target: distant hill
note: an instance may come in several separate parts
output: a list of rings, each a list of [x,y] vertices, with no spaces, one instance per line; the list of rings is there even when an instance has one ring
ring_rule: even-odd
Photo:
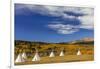
[[[87,42],[94,41],[94,39],[92,38],[83,38],[82,41]]]
[[[93,46],[94,42],[94,39],[92,38],[84,38],[82,39],[69,42],[65,42],[57,43],[50,43],[44,42],[32,41],[27,41],[19,40],[15,40],[15,45],[36,45],[41,44],[42,45],[55,44],[63,44],[61,45],[66,44],[92,44]]]
[[[71,44],[94,44],[94,39],[92,38],[82,38],[84,39],[76,40],[69,43]]]

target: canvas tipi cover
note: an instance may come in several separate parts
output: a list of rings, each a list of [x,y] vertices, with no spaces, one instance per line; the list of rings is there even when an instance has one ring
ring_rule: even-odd
[[[52,52],[51,52],[49,57],[55,57],[53,50]]]
[[[64,52],[62,50],[59,56],[64,56]]]
[[[21,54],[19,54],[16,59],[15,62],[24,62],[24,59],[23,59]]]
[[[27,58],[25,51],[22,55],[22,58],[26,60]]]
[[[77,55],[81,55],[80,49],[79,51],[78,49]]]
[[[37,51],[33,59],[31,60],[34,61],[40,61],[40,57],[38,53]]]

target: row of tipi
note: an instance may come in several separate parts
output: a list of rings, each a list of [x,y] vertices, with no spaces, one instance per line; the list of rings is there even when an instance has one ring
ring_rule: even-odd
[[[16,59],[15,62],[25,62],[27,59],[26,53],[21,53],[23,54],[19,54]],[[40,57],[37,50],[36,51],[35,55],[32,60],[33,61],[40,61]],[[52,51],[49,56],[50,57],[55,57],[55,55],[53,51]],[[59,56],[64,56],[64,54],[63,50],[62,50]],[[76,55],[82,55],[79,49]]]
[[[55,55],[53,51],[52,51],[49,56],[50,57],[55,57]],[[62,50],[59,56],[64,56],[64,52]]]

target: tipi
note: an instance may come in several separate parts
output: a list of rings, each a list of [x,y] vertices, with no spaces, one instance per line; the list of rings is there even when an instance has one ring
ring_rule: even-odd
[[[59,56],[64,56],[64,54],[63,50],[62,50]]]
[[[22,55],[22,57],[25,61],[27,58],[25,51]]]
[[[78,49],[77,55],[81,55],[80,49],[79,51]]]
[[[51,51],[53,52],[51,52],[49,57],[55,57],[53,50]]]
[[[40,57],[37,50],[35,54],[35,55],[32,60],[33,61],[40,61]]]
[[[16,59],[15,62],[24,62],[26,60],[23,59],[21,54],[19,54]]]

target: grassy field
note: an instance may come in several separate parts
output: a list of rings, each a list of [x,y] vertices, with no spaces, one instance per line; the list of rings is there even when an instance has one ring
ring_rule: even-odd
[[[27,56],[27,60],[26,62],[16,63],[14,64],[17,65],[21,65],[36,64],[41,64],[54,63],[58,63],[71,62],[75,62],[86,61],[90,61],[94,60],[94,41],[79,41],[72,43],[71,42],[67,43],[49,43],[37,42],[21,41],[17,40],[16,42],[15,40],[15,49],[14,47],[15,51],[14,59],[15,61],[18,55],[19,54],[23,54],[21,53],[25,52]],[[41,60],[39,61],[35,61],[33,62],[31,61],[34,56],[36,52],[35,48],[36,50],[37,48],[40,58],[41,56]],[[54,50],[55,57],[51,57],[53,58],[49,57],[49,56],[52,50]],[[66,56],[61,56],[63,57],[59,56],[59,55],[62,50],[64,51],[64,55]],[[78,56],[76,54],[79,49],[80,49],[80,51],[82,55]]]
[[[87,61],[93,61],[94,59],[94,55],[79,55],[81,56],[73,55],[65,55],[67,56],[62,56],[48,57],[41,57],[41,60],[39,61],[31,61],[32,59],[31,58],[27,60],[29,61],[25,62],[19,63],[15,63],[15,65],[23,65],[36,64],[40,64],[53,63],[62,63],[67,62],[65,63],[70,62],[74,62]]]

